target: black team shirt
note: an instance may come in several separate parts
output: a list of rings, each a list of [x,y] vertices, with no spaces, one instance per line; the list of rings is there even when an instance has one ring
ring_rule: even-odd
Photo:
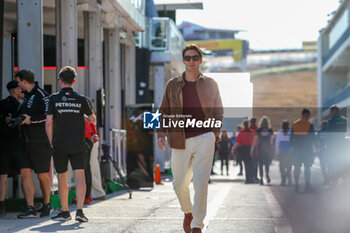
[[[60,92],[53,94],[49,97],[49,105],[47,115],[53,115],[53,137],[52,142],[54,150],[62,150],[68,153],[78,153],[86,150],[84,138],[85,127],[84,118],[84,113],[89,117],[92,113],[91,108],[86,98],[73,90],[72,88],[63,88]]]
[[[21,105],[19,101],[15,98],[11,96],[8,96],[8,97],[0,101],[0,135],[1,141],[5,140],[9,140],[9,141],[13,140],[13,137],[18,137],[20,133],[19,128],[18,126],[14,127],[9,127],[5,120],[6,117],[16,118],[20,116]]]
[[[45,129],[46,113],[48,106],[49,96],[47,92],[38,86],[38,84],[36,81],[34,88],[28,93],[26,93],[23,105],[23,109],[22,111],[26,114],[30,116],[31,124],[24,126],[25,133],[28,140],[32,143],[48,143],[48,140]]]

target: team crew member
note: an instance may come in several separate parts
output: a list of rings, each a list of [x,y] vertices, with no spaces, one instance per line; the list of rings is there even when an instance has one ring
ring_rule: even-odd
[[[238,147],[239,147],[239,152],[241,155],[242,159],[244,163],[245,173],[246,178],[245,182],[246,184],[250,184],[254,183],[254,171],[252,165],[252,159],[250,155],[251,147],[254,137],[255,133],[256,132],[249,128],[249,122],[250,121],[246,120],[243,123],[244,129],[240,131],[238,136],[236,138],[236,142],[233,148],[232,147],[232,152],[233,154]]]
[[[252,168],[252,174],[254,178],[254,182],[256,183],[260,183],[261,182],[258,178],[257,174],[258,170],[258,161],[257,152],[255,149],[254,154],[255,155],[251,158]],[[250,125],[249,129],[255,132],[258,128],[258,126],[256,124],[257,119],[254,117],[253,116],[250,120]]]
[[[303,109],[301,118],[293,123],[292,130],[291,139],[291,143],[293,147],[295,159],[294,163],[295,167],[294,166],[295,192],[299,192],[299,179],[301,171],[301,167],[304,163],[305,190],[305,192],[311,192],[315,191],[310,184],[311,174],[310,167],[312,166],[314,158],[313,152],[313,148],[315,141],[315,133],[313,124],[309,120],[311,114],[308,109]]]
[[[252,158],[256,157],[256,159],[258,162],[259,166],[260,180],[260,184],[262,185],[264,184],[263,177],[264,172],[263,171],[263,167],[265,164],[265,174],[267,183],[271,182],[269,175],[269,168],[272,158],[273,133],[273,130],[271,129],[271,125],[270,121],[268,117],[264,116],[265,117],[262,117],[259,124],[259,128],[254,132],[256,132],[254,137],[250,153]],[[256,153],[253,152],[255,151]]]
[[[70,220],[71,218],[68,208],[68,198],[67,175],[68,159],[74,171],[76,182],[77,210],[75,220],[82,222],[87,222],[88,220],[82,211],[86,189],[84,169],[86,157],[86,146],[84,138],[85,125],[84,120],[84,114],[88,116],[90,122],[94,123],[95,119],[90,106],[86,98],[73,90],[72,86],[77,75],[75,69],[69,66],[61,68],[59,75],[59,84],[62,89],[61,91],[50,96],[49,103],[49,107],[47,112],[46,131],[50,142],[53,148],[54,165],[58,174],[58,189],[62,211],[51,219],[61,221]]]
[[[196,128],[192,127],[179,131],[173,129],[165,132],[164,131],[158,133],[158,145],[160,149],[165,150],[165,133],[167,134],[169,145],[172,149],[172,169],[174,177],[173,186],[182,210],[185,214],[184,218],[183,227],[185,232],[199,233],[204,226],[203,220],[206,214],[208,185],[213,159],[215,144],[215,140],[219,141],[220,127],[214,129],[206,128]],[[211,78],[205,76],[199,71],[199,67],[202,62],[202,53],[199,47],[195,45],[188,45],[182,51],[183,61],[186,69],[184,73],[170,80],[167,84],[160,108],[160,112],[167,114],[174,114],[179,113],[192,116],[192,119],[202,120],[210,118],[221,121],[223,117],[223,109],[219,90],[216,82]],[[195,193],[193,206],[191,202],[189,187],[192,177]]]
[[[16,74],[16,78],[20,87],[27,92],[24,101],[23,106],[25,119],[22,123],[24,126],[24,133],[26,137],[26,149],[31,166],[31,167],[35,172],[40,182],[40,186],[43,196],[43,204],[40,210],[41,212],[41,217],[50,215],[52,209],[50,205],[50,180],[48,174],[51,163],[51,151],[47,136],[45,132],[45,123],[46,117],[45,112],[48,106],[48,95],[46,91],[39,87],[37,82],[34,82],[34,73],[29,70],[21,70]],[[28,187],[24,190],[28,190],[28,198],[27,202],[28,206],[26,211],[18,216],[18,218],[26,218],[34,213],[32,206],[34,195],[34,186],[32,182],[28,182]]]
[[[275,144],[275,149],[276,155],[279,160],[279,164],[281,176],[281,186],[285,186],[287,179],[288,181],[288,185],[292,185],[291,171],[292,165],[292,149],[290,141],[291,130],[290,129],[288,120],[283,120],[282,123],[282,129],[278,131],[276,135]]]
[[[18,81],[10,81],[6,86],[10,94],[7,98],[0,101],[0,217],[6,215],[6,210],[4,202],[6,193],[6,184],[7,178],[12,172],[15,169],[22,174],[22,183],[25,184],[21,187],[26,189],[29,185],[25,182],[31,181],[30,172],[25,170],[30,170],[30,164],[27,157],[23,154],[22,140],[19,125],[23,120],[22,116],[20,114],[21,103],[18,101],[24,97],[20,87],[18,85]],[[25,195],[27,193],[25,189],[24,191]],[[32,216],[35,217],[35,211]]]
[[[337,184],[340,177],[343,177],[345,182],[348,182],[346,175],[348,169],[346,164],[348,164],[347,157],[347,144],[345,136],[347,129],[347,119],[343,116],[340,113],[339,107],[336,105],[331,105],[330,110],[331,117],[327,123],[327,139],[328,153],[332,153],[332,158],[329,163],[330,177],[331,181],[333,185]]]
[[[85,118],[84,123],[85,121],[85,140],[87,145],[87,149],[86,154],[87,155],[85,169],[85,170],[86,191],[84,204],[90,204],[92,201],[91,193],[92,185],[92,175],[90,163],[91,158],[91,154],[93,146],[93,144],[99,140],[97,133],[96,125],[93,123],[89,122],[89,120]]]

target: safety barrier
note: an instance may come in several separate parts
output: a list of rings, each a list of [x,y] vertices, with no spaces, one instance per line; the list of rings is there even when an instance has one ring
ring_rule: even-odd
[[[127,155],[126,148],[126,139],[127,141],[126,134],[126,130],[122,129],[116,129],[112,128],[111,130],[110,128],[110,137],[111,143],[110,141],[111,149],[111,154],[110,154],[113,160],[116,161],[117,165],[123,176],[126,176],[127,170],[127,163],[126,158],[127,160],[126,153]],[[120,178],[117,173],[117,171],[112,167],[114,166],[110,166],[110,178],[112,181],[117,180]]]

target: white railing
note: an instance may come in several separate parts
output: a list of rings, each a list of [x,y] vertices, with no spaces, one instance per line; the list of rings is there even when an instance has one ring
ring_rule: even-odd
[[[111,148],[111,154],[110,154],[112,158],[116,163],[122,175],[125,177],[127,173],[127,163],[126,159],[127,159],[126,153],[127,155],[126,140],[127,140],[126,135],[126,130],[122,129],[112,129],[114,128],[110,129],[110,136],[111,144],[110,142]],[[115,180],[120,178],[117,172],[111,164],[110,169],[110,178],[111,180]]]

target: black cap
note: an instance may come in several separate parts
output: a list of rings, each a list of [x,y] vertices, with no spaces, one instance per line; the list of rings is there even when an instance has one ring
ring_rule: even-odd
[[[14,80],[13,80],[9,82],[6,87],[7,87],[8,90],[15,89],[13,88],[19,87],[18,84],[18,82]]]

